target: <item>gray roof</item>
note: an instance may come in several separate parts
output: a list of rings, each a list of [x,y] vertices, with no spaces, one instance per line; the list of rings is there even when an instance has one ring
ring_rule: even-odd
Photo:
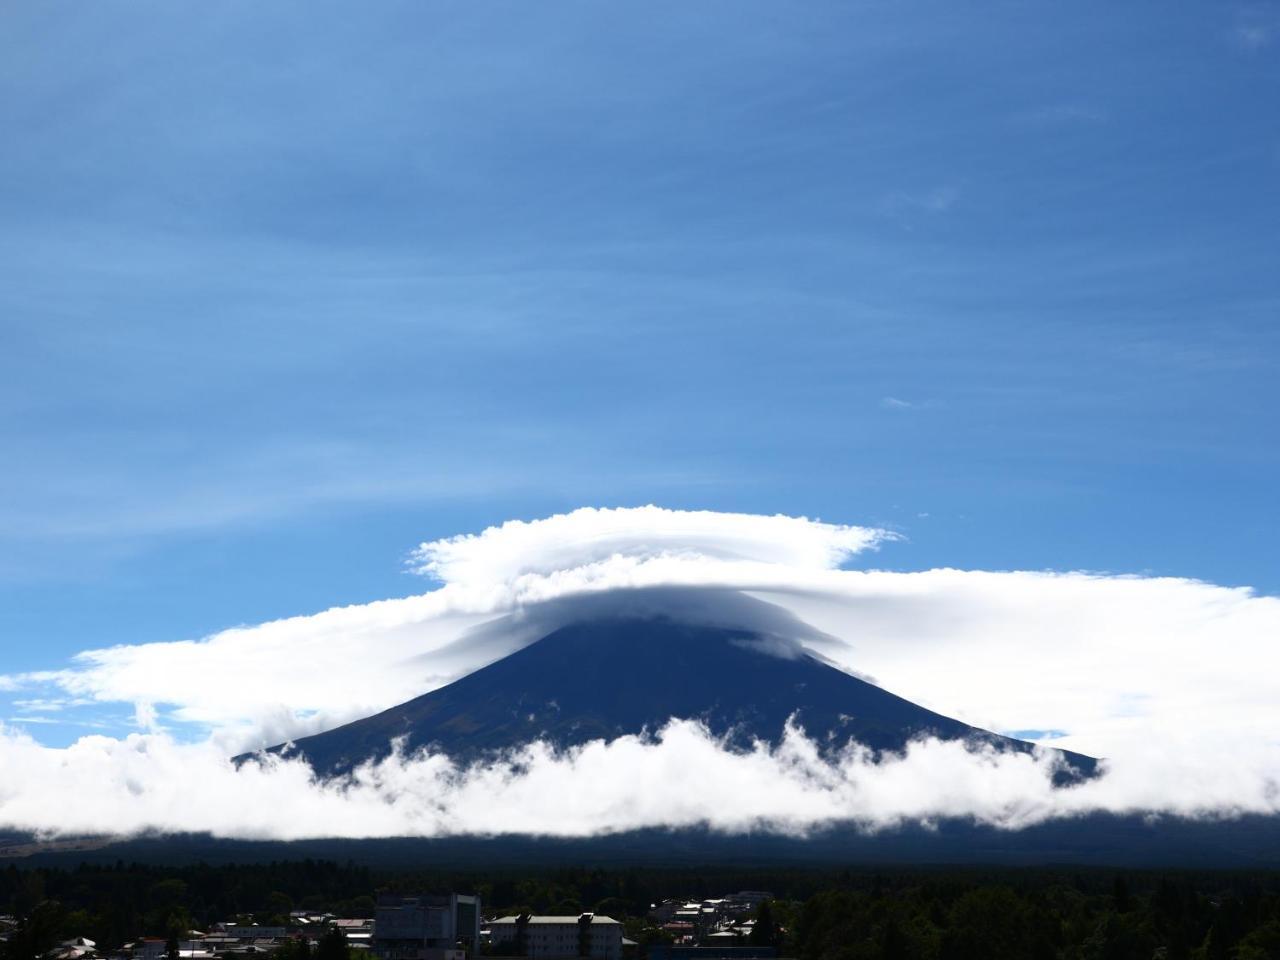
[[[579,915],[558,916],[554,915],[534,915],[529,918],[530,925],[550,924],[577,924],[580,919]],[[593,918],[592,924],[620,924],[617,920],[610,917],[596,914]],[[513,915],[490,921],[491,924],[515,924],[518,918]]]

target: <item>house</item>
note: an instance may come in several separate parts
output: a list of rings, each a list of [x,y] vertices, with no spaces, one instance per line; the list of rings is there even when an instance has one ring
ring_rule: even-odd
[[[50,960],[87,960],[97,955],[95,941],[82,937],[77,937],[63,942],[44,955]]]
[[[539,916],[527,915],[502,917],[489,923],[495,953],[538,958],[561,958],[588,957],[592,960],[620,960],[622,953],[622,924],[613,918],[586,913],[577,916]]]
[[[692,923],[681,921],[672,921],[662,925],[661,929],[672,935],[676,943],[687,943],[691,942],[695,939],[696,931],[696,926]]]
[[[665,924],[673,921],[676,911],[683,906],[683,902],[672,899],[667,899],[652,905],[648,916],[659,925]]]
[[[220,934],[208,934],[201,941],[203,948],[214,955],[230,951],[240,946],[241,942],[238,938],[230,937]]]
[[[131,948],[131,955],[137,960],[158,960],[166,954],[167,940],[161,937],[145,937],[127,946]]]
[[[373,940],[374,918],[366,919],[336,919],[332,921],[332,926],[342,931],[348,948],[367,950],[372,948]]]

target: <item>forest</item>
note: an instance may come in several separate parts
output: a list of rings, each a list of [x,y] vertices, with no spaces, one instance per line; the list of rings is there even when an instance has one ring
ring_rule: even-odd
[[[1187,960],[1280,960],[1280,873],[1010,869],[979,869],[639,868],[584,867],[473,872],[428,869],[384,871],[353,863],[304,860],[257,864],[166,866],[133,863],[83,864],[73,868],[7,866],[0,870],[0,911],[18,922],[3,949],[3,960],[28,960],[65,938],[85,935],[106,951],[144,935],[165,936],[231,919],[280,924],[297,908],[351,917],[371,917],[380,892],[455,892],[480,894],[486,914],[522,912],[569,914],[587,910],[620,918],[641,952],[666,936],[647,916],[651,906],[665,899],[703,899],[747,889],[770,891],[775,898],[761,906],[752,940],[798,960]]]

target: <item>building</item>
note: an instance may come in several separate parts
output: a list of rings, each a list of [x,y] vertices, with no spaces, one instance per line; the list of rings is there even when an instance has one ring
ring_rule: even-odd
[[[592,960],[620,960],[622,953],[622,924],[613,918],[585,913],[579,916],[508,916],[492,921],[489,926],[495,953],[538,958],[561,958],[588,957]]]
[[[672,921],[661,925],[661,929],[671,935],[676,943],[692,943],[696,938],[696,927],[693,923],[681,921]]]
[[[480,901],[478,897],[452,894],[444,896],[421,895],[417,896],[383,895],[378,899],[372,932],[372,953],[381,960],[461,960],[474,953],[479,939]]]
[[[655,923],[662,925],[673,921],[676,911],[683,906],[683,901],[667,899],[660,903],[651,905],[649,916]]]
[[[48,960],[87,960],[97,956],[96,942],[83,937],[77,937],[63,942],[45,955]]]
[[[690,946],[663,944],[649,946],[648,960],[771,960],[777,956],[776,949],[769,947],[737,946]]]
[[[331,924],[342,932],[348,948],[365,950],[372,948],[374,919],[334,919]]]
[[[216,931],[226,937],[232,937],[240,940],[281,939],[288,935],[287,927],[280,926],[267,926],[255,924],[222,924],[215,927]]]

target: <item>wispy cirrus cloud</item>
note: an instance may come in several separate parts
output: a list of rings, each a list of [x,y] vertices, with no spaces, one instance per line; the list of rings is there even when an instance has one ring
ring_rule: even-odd
[[[1049,125],[1099,124],[1109,120],[1109,113],[1103,108],[1085,102],[1067,101],[1046,104],[1028,109],[1018,114],[1016,118],[1027,123]]]
[[[959,188],[949,185],[944,185],[922,190],[904,190],[891,192],[881,200],[881,210],[890,216],[920,215],[938,216],[950,212],[958,201],[961,195]]]
[[[1258,51],[1271,46],[1280,35],[1280,9],[1275,4],[1265,3],[1252,3],[1237,8],[1231,32],[1232,39],[1237,46],[1248,51]]]
[[[68,698],[38,698],[36,699],[16,699],[12,702],[14,706],[24,711],[35,713],[60,712],[72,707],[90,705],[93,701],[83,698],[74,699]]]
[[[880,406],[885,409],[894,410],[904,410],[913,409],[919,405],[916,403],[892,396],[885,396],[880,401]]]

